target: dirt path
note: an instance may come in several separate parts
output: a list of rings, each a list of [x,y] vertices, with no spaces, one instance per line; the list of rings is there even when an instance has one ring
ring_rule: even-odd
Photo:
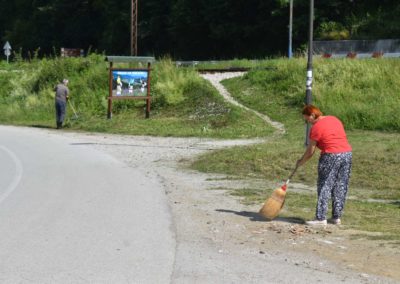
[[[266,115],[260,113],[241,104],[235,100],[221,83],[222,80],[243,76],[246,72],[227,72],[225,73],[211,73],[201,74],[202,77],[210,82],[219,92],[223,96],[225,100],[232,104],[240,107],[246,109],[246,110],[255,114],[267,123],[276,129],[278,133],[283,134],[285,133],[285,129],[283,124],[272,120]]]

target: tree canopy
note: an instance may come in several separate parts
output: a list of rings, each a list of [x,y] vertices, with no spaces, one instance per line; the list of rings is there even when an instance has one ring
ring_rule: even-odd
[[[150,0],[138,1],[138,55],[164,56],[168,55],[175,59],[199,59],[261,58],[286,54],[288,42],[289,0]],[[0,36],[2,42],[9,41],[15,51],[21,49],[24,57],[28,51],[45,55],[50,54],[61,47],[89,49],[115,55],[128,55],[130,51],[131,0],[120,1],[102,0],[0,0]],[[314,35],[316,39],[375,39],[400,38],[400,2],[396,0],[325,0],[315,2],[315,10]],[[294,49],[299,49],[307,43],[309,8],[309,0],[294,0],[293,43]]]

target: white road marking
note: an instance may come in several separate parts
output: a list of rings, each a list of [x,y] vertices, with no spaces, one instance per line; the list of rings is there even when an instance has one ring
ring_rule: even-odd
[[[21,162],[19,158],[10,150],[4,146],[0,145],[0,149],[9,155],[13,161],[15,165],[15,173],[11,183],[8,186],[5,191],[0,196],[0,204],[13,192],[18,185],[22,177],[23,171],[22,163]]]

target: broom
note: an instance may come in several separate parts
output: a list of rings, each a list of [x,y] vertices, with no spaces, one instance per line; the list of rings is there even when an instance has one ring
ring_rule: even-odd
[[[284,185],[281,186],[281,187],[274,190],[271,197],[267,199],[263,206],[260,210],[259,213],[264,217],[271,220],[275,218],[279,213],[284,204],[285,200],[287,186],[295,173],[298,167],[297,165],[287,180]]]

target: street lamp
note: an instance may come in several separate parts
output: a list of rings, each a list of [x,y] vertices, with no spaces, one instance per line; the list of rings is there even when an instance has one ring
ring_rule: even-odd
[[[306,91],[305,104],[308,105],[312,103],[312,82],[313,76],[312,71],[312,67],[313,45],[313,30],[314,8],[314,0],[310,0],[310,5],[309,26],[309,36],[308,53],[307,72],[306,87]],[[306,136],[305,145],[308,146],[309,142],[309,136],[310,130],[311,128],[309,123],[307,123],[306,126]]]

